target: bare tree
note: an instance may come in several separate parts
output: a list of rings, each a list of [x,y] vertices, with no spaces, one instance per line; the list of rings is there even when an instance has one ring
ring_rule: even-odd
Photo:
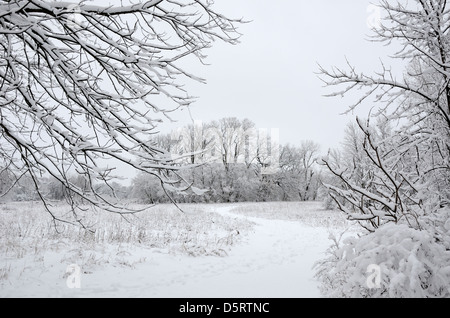
[[[315,168],[317,158],[319,154],[320,145],[312,141],[308,140],[301,142],[300,146],[285,145],[280,147],[280,170],[277,175],[279,179],[278,185],[282,188],[284,199],[300,199],[301,201],[316,200],[319,185],[318,172]]]
[[[18,179],[26,175],[30,177],[40,197],[55,220],[71,221],[54,215],[45,195],[37,186],[40,176],[50,175],[66,187],[72,194],[82,197],[84,201],[112,212],[127,213],[131,211],[97,193],[95,183],[108,184],[115,179],[114,170],[118,162],[142,172],[156,176],[163,186],[178,182],[175,173],[179,167],[171,158],[169,153],[149,142],[149,134],[155,133],[158,122],[170,117],[170,112],[189,105],[194,99],[183,89],[182,80],[189,79],[204,81],[184,69],[181,62],[191,57],[203,62],[205,56],[203,52],[216,39],[233,44],[237,43],[239,36],[235,26],[241,20],[232,20],[213,10],[211,2],[206,0],[183,1],[157,0],[108,6],[39,0],[2,0],[0,4],[0,167],[8,170]],[[82,175],[90,191],[85,191],[67,177],[72,171]],[[82,224],[82,220],[76,214],[78,207],[72,196],[68,198],[72,206],[74,220]]]
[[[318,155],[319,155],[320,145],[312,141],[308,140],[309,141],[303,141],[300,146],[300,155],[301,163],[303,170],[302,177],[302,185],[299,190],[301,200],[315,200],[316,194],[310,195],[312,187],[315,194],[317,191],[317,186],[313,185],[314,179],[316,172],[314,169]]]

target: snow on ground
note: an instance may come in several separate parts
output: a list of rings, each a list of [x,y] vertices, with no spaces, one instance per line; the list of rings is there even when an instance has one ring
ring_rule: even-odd
[[[0,266],[4,272],[4,278],[0,280],[0,297],[157,297],[172,298],[176,297],[189,298],[208,297],[219,298],[280,298],[320,297],[317,283],[314,277],[313,263],[323,257],[325,251],[331,243],[328,237],[331,229],[323,226],[312,226],[300,221],[257,217],[239,212],[239,205],[213,205],[214,210],[225,217],[229,217],[235,220],[244,219],[254,222],[254,226],[239,242],[230,249],[227,256],[191,256],[181,253],[169,253],[166,249],[152,248],[135,245],[106,245],[91,252],[82,254],[75,247],[71,253],[70,246],[57,251],[50,249],[33,257],[23,257]],[[69,288],[74,272],[65,273],[69,264],[77,263],[77,253],[84,258],[82,264],[92,264],[86,268],[80,268],[79,288]],[[305,209],[318,208],[317,202],[304,205]]]

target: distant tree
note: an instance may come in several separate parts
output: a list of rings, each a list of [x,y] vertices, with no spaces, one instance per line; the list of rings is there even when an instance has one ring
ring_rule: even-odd
[[[162,185],[178,182],[176,175],[178,164],[171,159],[168,153],[148,142],[149,134],[155,133],[158,122],[169,116],[171,111],[188,106],[194,99],[184,90],[181,80],[186,79],[205,81],[184,70],[180,62],[189,57],[204,61],[204,51],[216,39],[236,44],[239,36],[235,26],[241,20],[232,20],[213,10],[211,1],[196,0],[187,2],[156,0],[141,2],[120,2],[111,7],[82,2],[78,5],[67,2],[36,0],[0,0],[0,167],[6,167],[16,180],[27,175],[54,220],[81,222],[74,212],[74,220],[61,219],[53,213],[45,195],[38,186],[38,179],[48,174],[68,190],[68,196],[79,196],[89,203],[113,212],[124,213],[133,212],[111,202],[94,189],[99,182],[107,184],[115,180],[114,171],[118,162],[157,178]],[[82,176],[89,191],[70,181],[71,172]]]
[[[318,180],[317,176],[316,171],[314,167],[318,158],[320,149],[320,145],[312,141],[308,140],[309,141],[303,141],[300,146],[300,158],[303,171],[302,176],[302,183],[299,190],[301,200],[305,201],[308,200],[315,200],[317,194]]]
[[[288,144],[280,146],[280,154],[278,178],[278,183],[283,193],[283,200],[289,201],[290,200],[296,200],[300,199],[298,188],[300,184],[300,175],[302,175],[301,158],[299,149],[297,147]]]
[[[302,200],[300,201],[316,200],[318,194],[319,182],[319,172],[316,168],[316,160],[319,155],[320,145],[314,142],[309,140],[307,141],[302,141],[300,146],[295,146],[287,145],[281,146],[279,164],[280,170],[277,174],[279,177],[279,185],[282,189],[284,194],[283,196],[284,200]]]
[[[157,177],[143,173],[140,173],[134,178],[130,187],[129,194],[129,199],[132,199],[139,203],[148,204],[165,203],[169,201],[165,192],[161,187],[159,180]]]
[[[55,178],[48,178],[45,183],[46,187],[46,197],[53,200],[58,200],[60,201],[65,199],[67,195],[69,195],[65,186]]]
[[[10,169],[1,169],[0,172],[0,201],[4,200],[6,201],[7,200],[7,196],[10,196],[11,191],[17,181],[15,177],[9,170]]]

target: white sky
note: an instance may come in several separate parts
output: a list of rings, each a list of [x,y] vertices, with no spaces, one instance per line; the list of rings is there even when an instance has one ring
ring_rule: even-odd
[[[342,140],[345,124],[354,119],[354,115],[341,115],[358,96],[351,98],[322,97],[333,91],[324,87],[317,75],[318,63],[328,69],[332,66],[345,67],[346,57],[358,70],[370,73],[380,69],[380,58],[390,66],[388,55],[395,53],[393,47],[383,47],[382,44],[368,41],[368,35],[372,34],[366,22],[375,14],[369,7],[372,1],[362,0],[317,0],[313,1],[297,0],[215,0],[215,10],[234,18],[242,17],[253,22],[240,26],[239,30],[243,34],[240,45],[234,46],[218,42],[207,52],[209,66],[196,65],[190,67],[189,71],[206,79],[208,84],[188,83],[189,94],[200,97],[189,110],[194,120],[206,122],[226,117],[248,118],[255,123],[257,128],[280,128],[280,143],[300,144],[301,140],[313,140],[320,144],[323,154],[331,147],[337,147]],[[191,121],[189,113],[185,110],[172,117],[180,121],[168,127],[177,128]],[[369,105],[357,112],[361,115],[367,114]]]

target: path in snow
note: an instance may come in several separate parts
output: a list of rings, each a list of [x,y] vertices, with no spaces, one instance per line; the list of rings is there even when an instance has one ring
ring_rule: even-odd
[[[125,270],[113,275],[109,272],[83,276],[83,286],[80,295],[113,297],[117,296],[134,297],[241,297],[273,298],[284,297],[320,297],[312,267],[315,261],[324,256],[324,252],[330,244],[327,230],[323,228],[314,228],[295,222],[257,218],[249,218],[258,225],[243,243],[234,247],[227,257],[193,257],[155,254],[133,270]],[[244,217],[229,213],[231,206],[217,208],[217,212],[235,217]]]
[[[129,252],[133,259],[145,258],[145,262],[138,262],[134,267],[103,265],[97,270],[81,274],[81,289],[68,289],[65,279],[61,279],[67,264],[53,261],[50,256],[37,276],[36,271],[23,276],[17,281],[11,282],[11,286],[0,291],[0,295],[11,297],[156,297],[171,298],[175,297],[190,298],[204,297],[241,298],[273,298],[286,297],[291,298],[320,297],[312,266],[316,260],[322,258],[330,243],[327,229],[310,227],[295,221],[286,221],[247,217],[257,224],[254,229],[241,243],[234,246],[228,256],[224,257],[203,256],[197,257],[159,253],[154,250],[138,248]],[[217,212],[234,218],[243,216],[230,213],[232,206],[217,207]]]

